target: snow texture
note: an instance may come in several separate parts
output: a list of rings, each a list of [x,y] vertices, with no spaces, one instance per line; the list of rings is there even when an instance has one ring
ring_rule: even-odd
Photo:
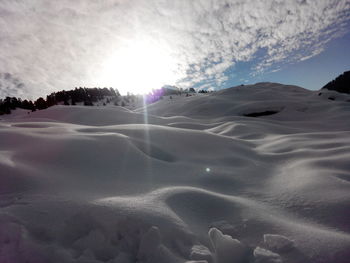
[[[101,107],[57,106],[44,110],[29,113],[23,110],[15,110],[11,115],[1,116],[0,125],[0,263],[88,263],[132,263],[173,263],[277,262],[308,263],[345,263],[350,257],[350,96],[332,91],[309,91],[299,87],[270,83],[259,83],[188,97],[174,95],[172,100],[165,98],[151,105],[132,110],[114,106]],[[276,112],[270,115],[261,113]]]
[[[274,251],[287,251],[293,248],[294,244],[293,241],[289,240],[287,237],[280,235],[269,234],[265,234],[264,237],[264,242],[268,248],[269,248]]]
[[[280,256],[281,255],[279,255],[268,250],[260,247],[256,247],[253,252],[255,259],[254,263],[281,263],[283,262]]]
[[[244,245],[238,240],[231,237],[227,235],[222,234],[221,231],[215,228],[211,228],[209,231],[209,236],[212,246],[214,250],[214,263],[228,263],[234,261],[238,262],[242,262],[246,254],[246,249]]]

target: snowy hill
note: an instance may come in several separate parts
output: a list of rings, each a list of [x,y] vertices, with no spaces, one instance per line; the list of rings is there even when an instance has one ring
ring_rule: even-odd
[[[332,91],[312,92],[299,87],[270,83],[258,83],[190,97],[176,96],[172,99],[167,98],[134,111],[119,107],[54,106],[48,109],[29,113],[20,109],[1,118],[0,125],[0,262],[106,262],[110,263],[143,262],[195,262],[199,263],[254,262],[346,262],[350,257],[350,144],[350,96]]]
[[[203,117],[221,117],[237,115],[240,116],[254,112],[270,110],[283,113],[287,111],[290,116],[290,111],[294,111],[294,116],[289,117],[298,117],[297,112],[306,112],[308,108],[313,110],[320,106],[322,108],[324,101],[313,98],[319,94],[315,92],[295,86],[290,86],[273,83],[259,83],[254,85],[240,86],[222,90],[217,92],[206,95],[189,97],[178,103],[169,104],[165,101],[160,101],[147,107],[148,113],[156,115],[171,116],[175,114],[180,115]]]

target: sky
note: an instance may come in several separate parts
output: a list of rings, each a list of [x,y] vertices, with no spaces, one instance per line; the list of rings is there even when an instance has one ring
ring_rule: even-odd
[[[200,89],[220,89],[238,85],[267,81],[298,85],[308,89],[318,89],[344,71],[350,70],[350,0],[230,0],[86,0],[62,0],[58,1],[44,0],[0,0],[0,97],[13,96],[32,99],[60,90],[83,86],[90,87],[116,87],[123,95],[127,92],[144,93],[165,85],[175,85],[182,88],[194,87]]]

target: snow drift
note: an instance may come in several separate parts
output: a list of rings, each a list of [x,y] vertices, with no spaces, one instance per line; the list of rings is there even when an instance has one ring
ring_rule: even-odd
[[[237,87],[209,94],[187,97],[181,96],[162,100],[143,108],[133,111],[120,107],[57,106],[31,113],[18,111],[0,120],[0,263],[24,262],[107,262],[111,263],[142,262],[195,262],[200,263],[255,262],[347,262],[350,257],[350,144],[350,105],[348,95],[335,96],[335,101],[298,87],[271,83],[259,83],[255,85]]]

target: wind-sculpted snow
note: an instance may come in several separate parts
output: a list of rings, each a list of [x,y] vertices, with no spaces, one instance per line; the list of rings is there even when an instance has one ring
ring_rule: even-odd
[[[0,263],[27,262],[94,262],[122,263],[141,262],[163,263],[182,262],[212,263],[241,262],[326,262],[345,263],[350,257],[350,105],[343,93],[341,99],[330,100],[322,95],[293,86],[265,83],[234,88],[206,95],[165,99],[149,106],[147,110],[132,111],[119,107],[56,106],[46,110],[29,113],[20,110],[0,120]],[[252,117],[243,115],[252,113],[279,110],[277,114]]]

